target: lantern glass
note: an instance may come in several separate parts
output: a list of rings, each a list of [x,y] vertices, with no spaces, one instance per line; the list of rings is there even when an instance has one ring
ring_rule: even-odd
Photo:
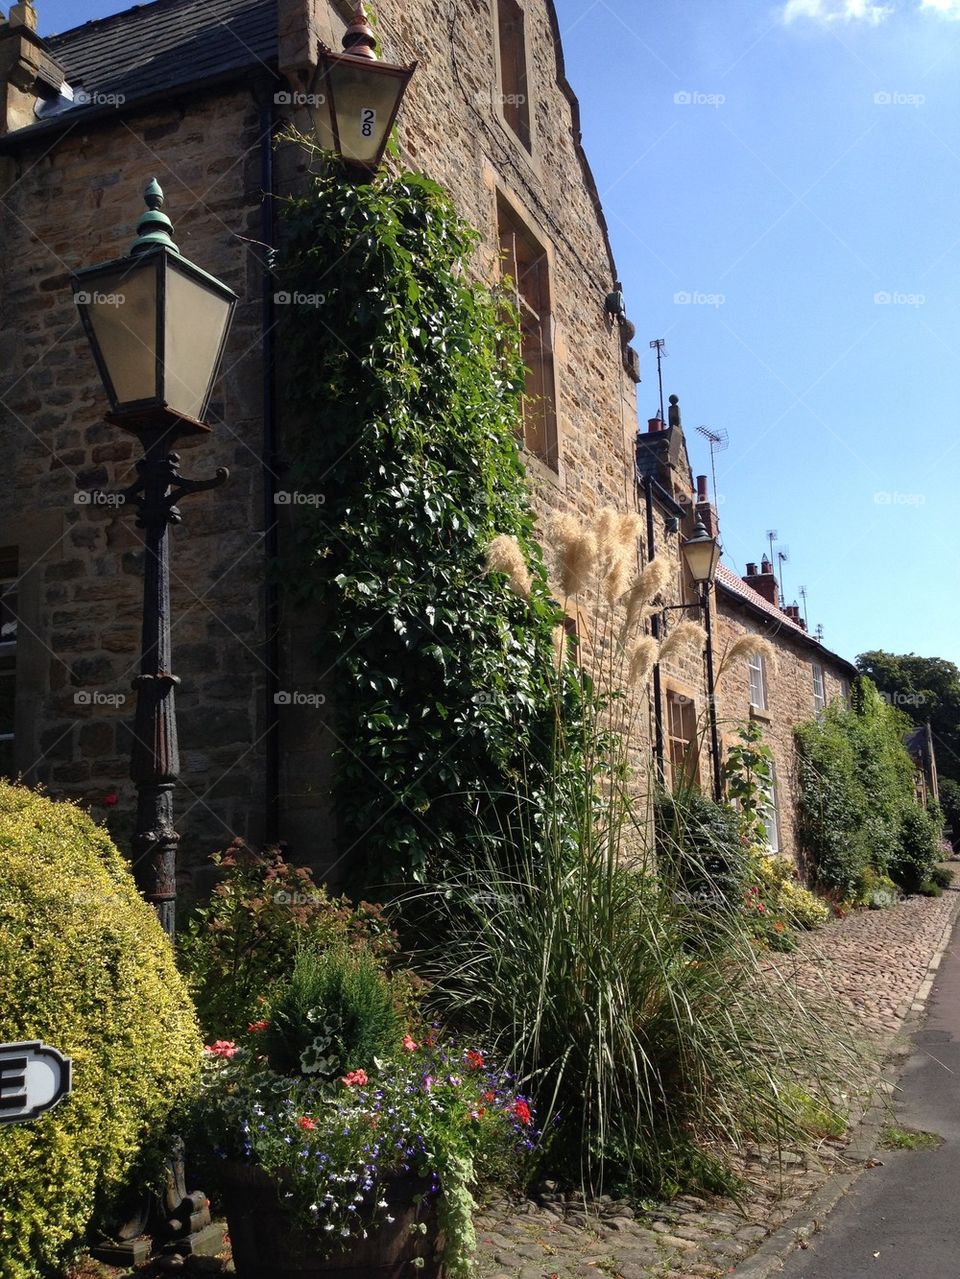
[[[377,169],[414,67],[402,67],[348,54],[335,55],[321,48],[319,67],[312,96],[311,111],[319,143],[324,148],[338,152],[347,163],[370,170]]]
[[[150,400],[158,396],[157,339],[157,312],[158,274],[155,262],[142,260],[133,264],[120,264],[97,275],[76,292],[75,299],[85,315],[95,350],[99,349],[99,364],[107,382],[106,388],[115,409],[122,403]]]
[[[234,306],[234,297],[220,288],[213,288],[204,278],[184,270],[174,258],[168,256],[164,292],[164,398],[168,407],[180,415],[195,419],[202,417],[210,395]]]
[[[165,247],[78,273],[74,281],[74,295],[115,415],[160,414],[160,418],[193,422],[197,429],[203,429],[202,420],[217,371],[236,301],[232,291],[174,251]]]
[[[700,584],[712,583],[720,557],[720,551],[718,540],[709,536],[701,524],[699,524],[694,537],[682,543],[682,549],[687,566],[694,581]]]

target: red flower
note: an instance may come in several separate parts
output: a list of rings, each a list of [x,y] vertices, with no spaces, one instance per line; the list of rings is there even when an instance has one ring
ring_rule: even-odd
[[[523,1098],[517,1098],[510,1109],[510,1111],[519,1122],[528,1126],[531,1122],[531,1114],[528,1103]]]
[[[115,806],[118,802],[118,795],[115,793],[109,793],[103,797],[102,802],[103,806],[110,807]]]
[[[260,1020],[248,1023],[248,1032],[255,1033],[265,1030],[270,1024],[269,1020]]]
[[[311,1131],[316,1129],[317,1125],[312,1119],[307,1116],[301,1116],[297,1122],[299,1127],[304,1131]]]
[[[348,1073],[348,1074],[340,1079],[347,1087],[357,1086],[362,1086],[368,1084],[368,1077],[366,1073],[362,1068]]]
[[[496,1099],[496,1093],[492,1090],[488,1090],[483,1093],[483,1100],[489,1102],[494,1102]]]
[[[466,1053],[466,1061],[470,1068],[476,1070],[482,1068],[485,1064],[483,1055],[479,1052],[469,1049]]]
[[[405,1034],[403,1038],[402,1045],[405,1051],[410,1052],[417,1051],[418,1045],[409,1034]]]
[[[206,1055],[226,1059],[231,1059],[237,1051],[236,1044],[232,1041],[217,1040],[211,1045],[205,1045],[203,1050]]]

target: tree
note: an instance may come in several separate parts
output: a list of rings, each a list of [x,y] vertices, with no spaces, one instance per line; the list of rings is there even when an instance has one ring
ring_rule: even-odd
[[[938,771],[941,776],[960,782],[960,667],[946,659],[922,657],[914,654],[894,655],[879,649],[860,654],[856,659],[857,668],[872,680],[886,700],[904,712],[919,726],[930,720],[933,735]]]

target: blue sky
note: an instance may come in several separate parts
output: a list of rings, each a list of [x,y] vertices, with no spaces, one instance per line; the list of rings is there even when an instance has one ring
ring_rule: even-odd
[[[870,647],[960,659],[960,603],[955,589],[960,400],[960,0],[642,0],[557,0],[569,79],[581,101],[584,138],[603,202],[644,366],[640,418],[650,417],[658,402],[650,339],[666,338],[665,393],[679,394],[695,472],[709,472],[708,446],[694,428],[702,424],[729,435],[729,446],[716,457],[718,503],[727,560],[738,571],[765,551],[769,528],[790,551],[783,578],[789,603],[807,586],[810,624],[823,623],[825,643],[848,657]],[[129,7],[124,3],[39,0],[42,30],[52,31]]]

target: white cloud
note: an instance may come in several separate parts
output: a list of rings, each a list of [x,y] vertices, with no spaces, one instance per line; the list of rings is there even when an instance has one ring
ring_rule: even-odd
[[[877,26],[895,11],[893,5],[877,3],[872,0],[787,0],[783,13],[784,20],[789,23],[799,19],[808,19],[827,24],[841,22],[846,23],[860,21],[872,26]],[[922,0],[923,5],[951,11],[960,17],[960,0]]]
[[[921,9],[925,11],[928,10],[938,13],[948,18],[960,20],[960,0],[922,0]]]

